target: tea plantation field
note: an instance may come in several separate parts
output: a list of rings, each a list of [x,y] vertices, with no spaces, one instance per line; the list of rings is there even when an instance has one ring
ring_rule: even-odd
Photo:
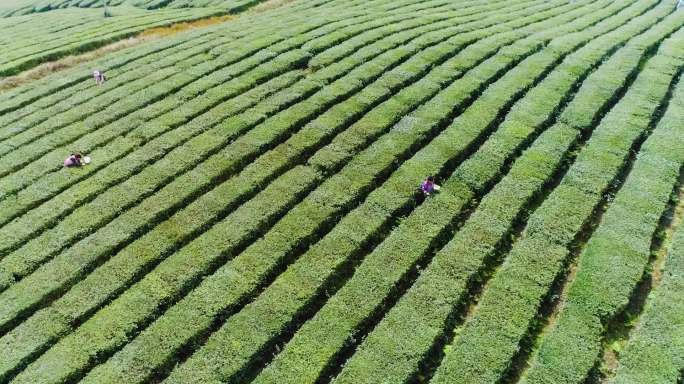
[[[109,7],[123,6],[134,7],[144,9],[183,8],[216,8],[231,13],[236,13],[247,9],[266,0],[106,0]],[[102,9],[105,0],[4,0],[0,4],[0,17],[5,17],[23,15],[60,9],[73,7],[86,8],[98,8]]]
[[[170,25],[175,23],[200,19],[222,13],[222,10],[209,8],[171,9],[148,11],[132,7],[113,7],[108,9],[112,17],[104,18],[102,9],[81,9],[73,8],[23,16],[0,18],[0,29],[3,33],[0,37],[0,48],[2,52],[0,59],[0,77],[17,74],[36,65],[69,55],[88,51],[139,33],[150,28]]]
[[[673,0],[271,0],[258,12],[246,12],[228,21],[137,45],[0,93],[0,383],[335,383],[427,383],[616,384],[683,383],[684,356],[684,203],[680,204],[684,164],[684,13]],[[181,0],[149,2],[115,1],[144,8],[164,7],[165,16],[207,11],[223,1]],[[424,199],[416,197],[419,184],[433,174],[442,190]],[[92,157],[90,165],[64,169],[62,160],[75,150]],[[53,17],[87,9],[68,9],[0,19],[10,24],[24,17]],[[42,0],[40,4],[89,6],[90,2]],[[90,71],[104,70],[109,81],[96,86]]]

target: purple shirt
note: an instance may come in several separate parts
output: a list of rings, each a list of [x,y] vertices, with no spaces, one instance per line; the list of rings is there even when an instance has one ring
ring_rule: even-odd
[[[432,182],[425,180],[421,185],[421,190],[425,193],[433,193],[434,191],[434,182]]]
[[[69,156],[64,162],[64,166],[67,167],[75,166],[79,165],[79,162],[76,156]]]

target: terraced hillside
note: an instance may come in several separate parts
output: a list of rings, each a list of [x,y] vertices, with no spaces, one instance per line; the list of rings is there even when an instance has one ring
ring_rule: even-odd
[[[211,8],[225,12],[232,13],[237,13],[245,10],[266,0],[106,0],[107,4],[114,7],[119,6],[127,6],[145,9],[176,8]],[[105,0],[4,0],[0,5],[0,17],[5,17],[16,16],[49,11],[66,8],[76,7],[83,8],[102,8]]]
[[[679,201],[684,161],[684,12],[671,0],[299,0],[257,13],[246,13],[227,22],[143,44],[0,93],[0,382],[25,383],[621,383],[679,383],[684,369],[684,313],[681,308],[683,231]],[[443,186],[437,194],[418,200],[415,189],[430,174]],[[62,168],[63,158],[75,150],[93,157],[86,167]],[[92,66],[106,70],[110,81],[98,87],[89,76]]]
[[[150,28],[170,25],[176,23],[204,18],[221,13],[219,9],[201,8],[147,11],[132,7],[109,7],[110,17],[104,19],[102,9],[67,9],[31,15],[5,18],[0,18],[0,28],[4,32],[0,38],[0,47],[3,53],[0,59],[0,77],[17,74],[36,65],[69,55],[89,51],[107,44],[139,33]]]

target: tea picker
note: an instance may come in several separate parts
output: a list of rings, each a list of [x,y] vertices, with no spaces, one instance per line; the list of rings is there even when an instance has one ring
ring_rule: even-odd
[[[64,161],[64,167],[76,167],[91,163],[91,158],[88,156],[83,156],[79,153],[75,152],[77,153],[71,153]]]

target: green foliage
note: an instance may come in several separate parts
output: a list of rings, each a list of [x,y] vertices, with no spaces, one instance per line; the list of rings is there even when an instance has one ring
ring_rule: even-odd
[[[552,179],[578,137],[576,129],[558,123],[541,134],[534,144],[517,159],[508,174],[483,199],[474,213],[448,244],[435,255],[430,265],[420,276],[413,286],[372,332],[345,366],[338,378],[339,382],[377,381],[388,379],[395,381],[407,380],[426,357],[436,341],[443,337],[442,328],[458,305],[468,300],[468,284],[479,283],[496,261],[498,249],[506,244],[506,235],[513,230],[514,223],[526,214],[525,209]],[[573,84],[572,78],[563,75],[564,71],[578,68],[575,63],[584,61],[587,54],[593,54],[599,46],[605,52],[611,49],[608,40],[615,44],[630,37],[624,32],[625,27],[594,41],[585,48],[570,56],[536,88],[516,103],[496,133],[480,148],[480,152],[466,161],[456,172],[471,173],[475,169],[482,169],[496,157],[514,137],[517,142],[524,140],[522,119],[538,124],[527,129],[528,134],[551,119],[556,106],[546,90],[556,90],[555,100],[558,104],[562,97],[562,89],[569,90]],[[286,361],[290,358],[288,347],[262,374],[270,380],[279,372],[279,380],[292,376],[298,366]],[[301,343],[296,336],[292,344],[301,344],[301,348],[322,343],[308,340]],[[418,310],[424,303],[440,303],[425,310]],[[607,73],[614,69],[604,66],[599,73]],[[593,63],[585,62],[585,71],[589,71]],[[480,170],[472,176],[483,174]],[[477,161],[488,158],[489,162]],[[635,21],[634,25],[644,25]],[[307,355],[307,365],[311,361]]]
[[[105,1],[108,8],[105,17],[120,13],[113,9],[120,7],[135,10],[139,8],[138,10],[167,10],[194,8],[209,8],[216,12],[241,13],[265,0],[93,0],[89,1],[75,0],[9,0],[0,5],[0,17],[21,17],[21,15],[30,15],[47,12],[53,13],[57,10],[76,8],[89,8],[95,10],[101,15]]]
[[[682,361],[681,357],[684,344],[681,334],[683,310],[680,298],[684,286],[682,279],[682,228],[681,225],[674,235],[672,247],[666,257],[662,272],[662,279],[657,287],[649,295],[645,309],[627,344],[620,353],[620,363],[615,376],[608,381],[612,384],[633,383],[648,383],[675,382],[681,376]],[[681,114],[682,106],[680,100],[673,98],[668,112]],[[675,126],[680,126],[675,122],[670,122]],[[681,81],[678,92],[682,90]],[[664,120],[668,117],[666,113]]]
[[[68,9],[39,14],[0,19],[0,27],[3,31],[3,54],[0,60],[0,77],[14,75],[44,62],[52,61],[63,57],[93,50],[107,44],[133,36],[147,29],[209,17],[221,13],[215,9],[204,9],[145,11],[128,7],[110,8],[103,19],[101,10]]]
[[[647,267],[651,240],[664,232],[659,222],[684,159],[679,125],[682,87],[670,92],[684,60],[681,28],[684,16],[665,1],[578,1],[305,0],[142,45],[0,94],[0,380],[20,383],[267,382],[491,382],[511,380],[523,372],[522,381],[581,382],[599,357],[609,321],[623,309]],[[645,327],[626,346],[616,380],[628,381],[648,364],[655,377],[679,370],[677,338],[642,353],[658,331],[676,329],[673,298],[656,289],[642,318],[636,312],[629,320]],[[138,2],[164,12],[197,12],[213,0]],[[550,328],[543,328],[574,256],[580,267],[567,284]],[[67,153],[77,150],[92,155],[92,164],[67,170],[60,165]],[[416,198],[418,183],[432,173],[442,189],[425,200]],[[106,71],[110,79],[104,86],[93,85],[90,66]],[[54,31],[73,22],[65,18],[46,28]],[[49,10],[54,4],[47,0],[28,10]],[[676,273],[662,281],[676,292]],[[0,20],[20,29],[20,16]],[[673,315],[656,318],[650,305]]]
[[[554,328],[546,335],[524,381],[531,383],[543,382],[547,383],[575,382],[592,368],[599,353],[605,326],[626,306],[635,287],[646,271],[651,251],[652,240],[657,234],[657,229],[661,215],[666,211],[673,187],[679,177],[679,171],[684,164],[684,142],[680,124],[676,123],[681,113],[681,103],[684,87],[680,81],[671,97],[670,105],[654,132],[643,145],[628,178],[603,217],[600,225],[588,242],[578,260],[578,271],[569,288],[563,309]],[[640,96],[653,92],[652,87],[667,81],[667,77],[657,74],[643,73],[646,81],[635,83],[633,89],[640,91]],[[660,66],[663,72],[668,72],[670,59],[665,55],[660,55],[650,61],[646,68]],[[659,382],[658,376],[643,365],[643,371],[638,374],[648,380],[637,382]],[[635,96],[629,101],[639,102]],[[680,52],[684,52],[684,46],[680,45]],[[660,94],[651,96],[657,100]],[[673,44],[664,47],[677,46]]]
[[[681,64],[678,59],[663,55],[659,55],[649,62],[627,93],[603,119],[559,185],[530,217],[526,230],[521,239],[516,243],[479,301],[477,313],[467,321],[462,332],[454,341],[454,349],[445,359],[435,374],[435,382],[446,382],[458,377],[457,381],[470,382],[493,379],[503,375],[529,329],[533,327],[537,312],[558,274],[562,273],[568,254],[568,247],[602,200],[614,180],[619,176],[635,142],[648,133],[651,118],[666,95],[675,68]],[[574,337],[572,342],[562,332],[557,343],[549,341],[551,346],[547,352],[542,344],[538,360],[550,368],[557,364],[578,364],[566,371],[574,376],[553,375],[548,371],[538,376],[532,376],[533,368],[528,378],[547,382],[574,381],[587,374],[599,351],[587,351],[586,339]],[[666,41],[660,51],[683,47],[678,33]],[[568,323],[576,330],[585,324],[588,329],[597,329],[580,320],[574,314],[568,316]],[[610,292],[603,288],[592,292],[600,295]],[[484,361],[475,368],[469,365],[473,361]],[[665,200],[669,199],[670,184],[666,189]],[[648,160],[638,158],[635,167]],[[597,273],[598,279],[607,279],[604,273]],[[650,232],[645,240],[648,249]],[[552,354],[556,363],[548,362]],[[588,332],[583,337],[597,334]],[[584,361],[584,370],[578,367]],[[577,345],[575,350],[569,345]]]

